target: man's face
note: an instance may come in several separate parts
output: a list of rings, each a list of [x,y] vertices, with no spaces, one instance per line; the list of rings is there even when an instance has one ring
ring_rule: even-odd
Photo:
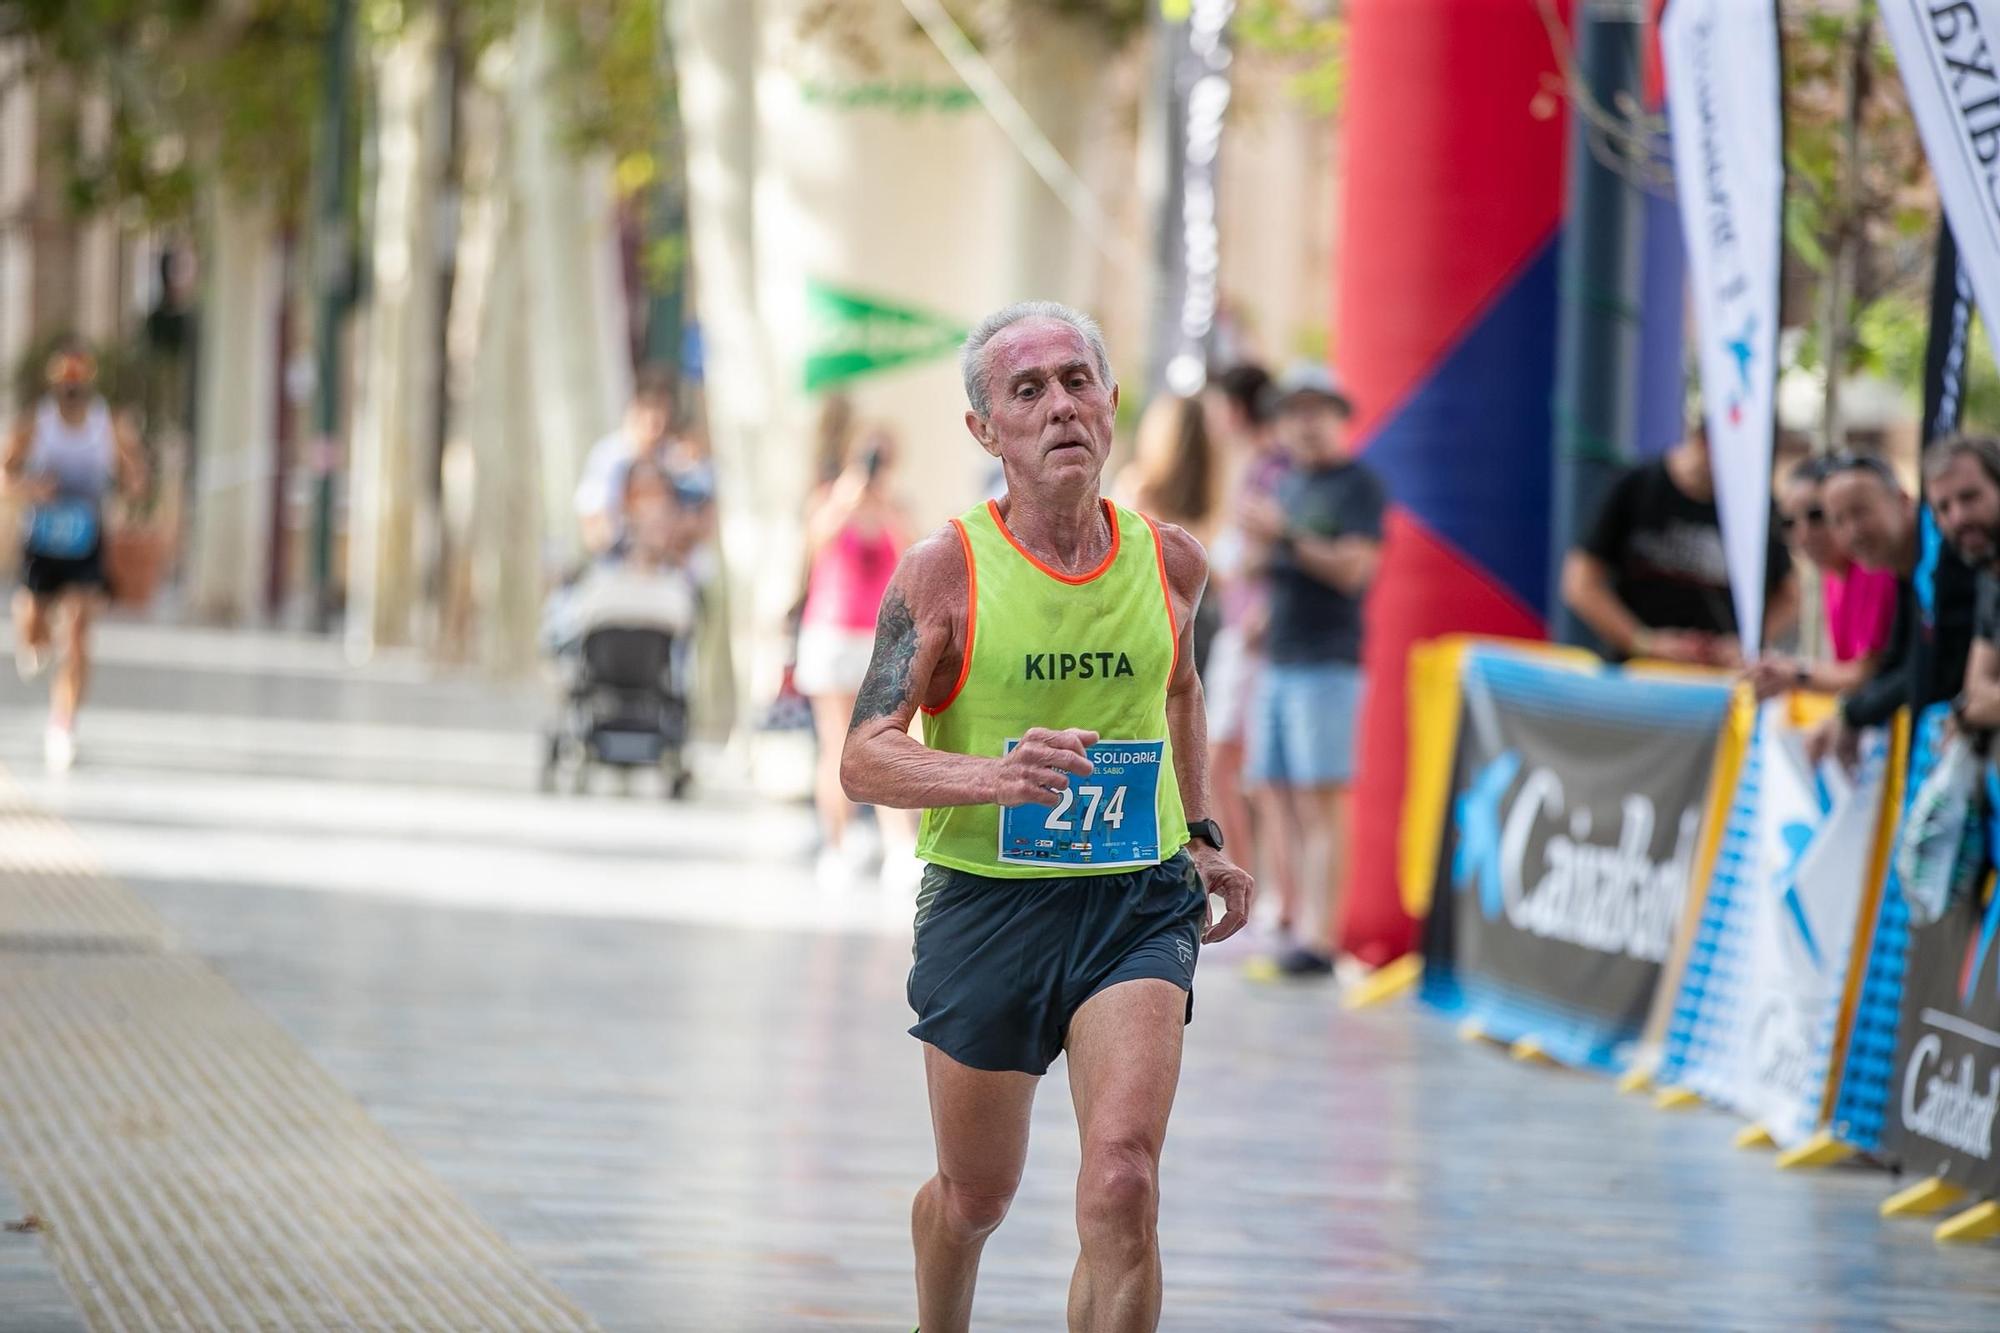
[[[1330,400],[1306,394],[1289,402],[1280,410],[1279,427],[1286,448],[1297,461],[1309,467],[1340,461],[1345,455],[1347,416],[1340,406]]]
[[[1006,327],[987,344],[984,359],[992,413],[984,421],[968,410],[965,424],[988,452],[1003,462],[1010,477],[1096,483],[1110,452],[1118,394],[1116,386],[1105,382],[1087,342],[1077,330],[1056,319],[1026,319]]]
[[[634,401],[628,411],[628,437],[636,452],[642,453],[650,450],[666,437],[671,423],[670,404],[662,397],[642,397]]]
[[[1846,557],[1845,550],[1835,538],[1827,518],[1820,483],[1810,480],[1793,478],[1784,485],[1778,499],[1781,526],[1788,546],[1817,567],[1825,569],[1842,565]]]
[[[1846,470],[1834,473],[1822,486],[1824,504],[1834,537],[1858,563],[1872,569],[1892,569],[1908,544],[1913,520],[1908,498],[1867,470]]]
[[[1994,563],[2000,555],[2000,489],[1976,459],[1963,453],[1953,455],[1944,466],[1929,476],[1928,495],[1941,532],[1968,564],[1978,567]]]

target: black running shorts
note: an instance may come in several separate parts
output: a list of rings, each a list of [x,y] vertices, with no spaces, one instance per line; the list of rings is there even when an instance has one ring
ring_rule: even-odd
[[[963,1064],[983,1070],[1044,1073],[1064,1046],[1070,1019],[1089,998],[1114,984],[1141,978],[1164,978],[1188,992],[1187,1019],[1191,1022],[1193,975],[1208,914],[1207,896],[1190,859],[1183,853],[1160,865],[1126,873],[1068,878],[1006,879],[984,877],[937,865],[926,867],[917,903],[914,960],[908,983],[908,1000],[919,1019],[909,1032]]]

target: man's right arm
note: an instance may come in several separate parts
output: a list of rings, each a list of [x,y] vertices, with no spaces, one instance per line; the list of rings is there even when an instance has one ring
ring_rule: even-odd
[[[1639,655],[1643,649],[1644,627],[1619,598],[1613,588],[1610,569],[1600,557],[1584,549],[1571,549],[1565,558],[1561,582],[1563,601],[1610,650],[1629,656]]]
[[[1899,583],[1897,603],[1888,644],[1874,675],[1851,691],[1841,703],[1839,717],[1847,727],[1854,730],[1886,724],[1900,708],[1911,702],[1912,686],[1910,676],[1913,640],[1922,631],[1914,604],[1914,594],[1907,583]]]
[[[964,653],[971,588],[957,534],[948,528],[909,548],[901,561],[880,608],[873,655],[858,695],[839,770],[845,795],[854,802],[904,809],[982,805],[1055,804],[1070,775],[1085,776],[1092,770],[1083,750],[1098,737],[1084,732],[1030,729],[1007,757],[972,756],[930,749],[908,733],[919,708],[933,698],[941,705],[955,687]]]
[[[23,417],[11,425],[4,448],[0,450],[0,494],[23,494],[28,491],[26,469],[33,436],[31,419]]]

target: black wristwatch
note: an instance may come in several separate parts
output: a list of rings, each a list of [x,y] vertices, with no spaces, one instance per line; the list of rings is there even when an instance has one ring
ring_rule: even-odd
[[[1224,838],[1218,823],[1211,819],[1189,820],[1188,831],[1191,839],[1200,839],[1219,852],[1224,846]]]

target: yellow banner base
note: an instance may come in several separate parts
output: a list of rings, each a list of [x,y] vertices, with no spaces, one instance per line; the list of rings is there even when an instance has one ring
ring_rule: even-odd
[[[1506,1045],[1493,1036],[1476,1020],[1468,1020],[1462,1023],[1456,1031],[1460,1040],[1469,1044],[1483,1043],[1499,1046]]]
[[[1978,1241],[2000,1236],[2000,1203],[1985,1201],[1953,1216],[1940,1224],[1933,1233],[1935,1240],[1942,1243]]]
[[[1879,1208],[1882,1217],[1927,1215],[1940,1212],[1955,1205],[1965,1197],[1965,1191],[1937,1177],[1931,1177],[1917,1182],[1886,1199]]]
[[[1379,1005],[1409,992],[1420,982],[1423,970],[1423,959],[1415,953],[1404,955],[1376,969],[1342,996],[1341,1008],[1354,1011]]]
[[[1653,1071],[1651,1065],[1636,1065],[1621,1075],[1616,1084],[1616,1088],[1621,1094],[1632,1095],[1647,1095],[1655,1090]]]
[[[1545,1067],[1553,1067],[1558,1063],[1542,1046],[1537,1040],[1531,1037],[1526,1037],[1514,1042],[1509,1049],[1510,1058],[1521,1063]]]
[[[1822,1168],[1843,1163],[1855,1155],[1854,1148],[1835,1139],[1829,1131],[1822,1130],[1804,1143],[1781,1154],[1777,1160],[1778,1169],[1785,1170]]]
[[[1776,1143],[1769,1130],[1760,1124],[1752,1124],[1739,1131],[1733,1141],[1736,1148],[1744,1150],[1758,1150],[1776,1148]]]
[[[1657,1109],[1664,1111],[1681,1111],[1695,1108],[1701,1105],[1701,1097],[1691,1089],[1683,1087],[1667,1087],[1659,1089],[1654,1098],[1654,1104]]]

